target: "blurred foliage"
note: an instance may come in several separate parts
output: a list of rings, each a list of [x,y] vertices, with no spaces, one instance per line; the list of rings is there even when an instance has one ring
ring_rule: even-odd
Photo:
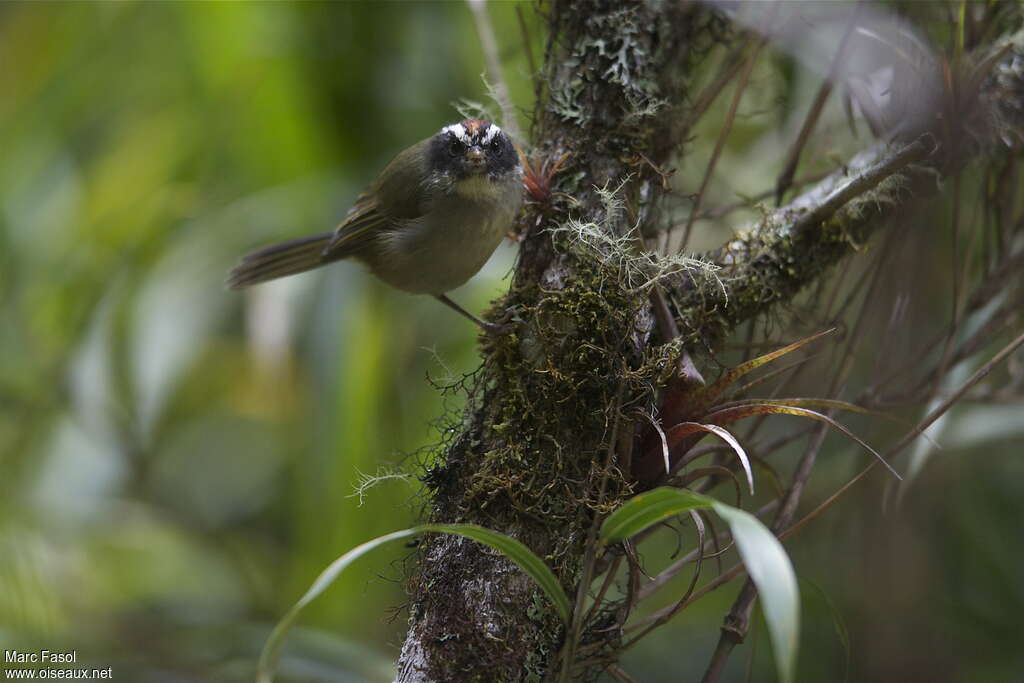
[[[415,523],[421,503],[415,476],[461,408],[459,393],[438,390],[475,368],[474,328],[435,302],[392,292],[349,264],[236,293],[223,290],[222,277],[241,254],[263,244],[329,229],[392,154],[458,117],[451,103],[462,98],[484,102],[483,62],[469,12],[462,3],[0,3],[0,641],[6,649],[78,648],[80,663],[113,668],[116,680],[249,681],[268,630],[328,562],[360,542]],[[881,485],[866,486],[788,545],[800,577],[822,588],[808,592],[799,680],[842,680],[846,658],[836,624],[850,629],[850,680],[1010,680],[1022,670],[1020,548],[1014,521],[1021,516],[1019,445],[1020,415],[965,407],[944,429],[950,440],[910,491],[899,514],[880,511]],[[388,680],[405,625],[403,581],[411,548],[389,548],[348,574],[310,608],[286,649],[281,671],[287,680]],[[705,205],[723,205],[763,190],[818,84],[814,77],[772,59],[758,65]],[[642,682],[698,677],[732,595],[719,590],[628,654],[624,666]],[[496,3],[491,8],[514,101],[529,112],[533,93],[514,3]],[[827,168],[856,145],[834,101],[801,174]],[[948,246],[920,231],[928,249],[901,251],[925,293],[947,285]],[[515,250],[507,246],[455,298],[476,311],[503,288]],[[715,143],[715,111],[702,123],[675,180],[691,193]],[[827,492],[844,482],[858,462],[837,438],[816,475]],[[937,297],[925,297],[909,321],[922,329],[940,329],[948,309]],[[866,342],[861,365],[873,370],[900,341],[880,334]],[[352,495],[361,477],[383,467],[414,475],[385,481],[361,498]],[[700,220],[696,247],[717,246],[730,229]],[[899,430],[861,419],[858,433],[877,445]],[[542,54],[542,19],[524,5],[536,59]],[[768,647],[754,646],[755,681],[771,676]],[[668,561],[678,539],[666,532],[665,558],[649,558],[652,571]],[[728,674],[743,681],[746,664],[737,657]]]
[[[240,294],[223,290],[222,278],[241,253],[266,243],[331,229],[364,185],[397,151],[459,116],[450,104],[462,97],[483,101],[482,62],[470,15],[463,4],[291,3],[104,3],[0,4],[0,312],[0,471],[0,641],[8,648],[78,647],[81,661],[112,667],[119,680],[250,680],[266,630],[327,562],[357,543],[412,523],[418,510],[416,481],[386,480],[360,502],[352,494],[360,475],[388,465],[416,473],[414,452],[444,438],[432,423],[439,415],[457,415],[460,397],[444,398],[426,376],[442,384],[475,368],[475,329],[435,302],[388,291],[351,264]],[[409,549],[397,548],[361,577],[355,571],[309,611],[283,672],[323,680],[387,679],[404,624],[402,580]],[[514,252],[508,247],[457,298],[476,310],[499,291]],[[504,31],[520,32],[512,4],[493,12]]]

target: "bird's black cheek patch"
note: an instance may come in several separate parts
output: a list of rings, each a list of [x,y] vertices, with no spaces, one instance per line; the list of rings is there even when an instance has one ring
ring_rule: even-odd
[[[510,140],[506,137],[502,135],[498,150],[494,153],[488,154],[488,171],[493,174],[503,174],[508,172],[515,168],[518,163],[518,158],[515,149]]]
[[[433,138],[430,144],[428,154],[429,168],[433,171],[443,171],[452,172],[456,171],[459,165],[459,159],[453,157],[448,150],[453,136],[447,135],[438,135]]]

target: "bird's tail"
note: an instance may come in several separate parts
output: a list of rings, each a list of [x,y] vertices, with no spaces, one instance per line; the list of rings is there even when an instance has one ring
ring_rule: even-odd
[[[258,283],[306,271],[338,259],[338,256],[323,257],[323,250],[330,242],[334,233],[328,232],[267,247],[244,256],[240,263],[231,270],[225,284],[231,289],[240,289]]]

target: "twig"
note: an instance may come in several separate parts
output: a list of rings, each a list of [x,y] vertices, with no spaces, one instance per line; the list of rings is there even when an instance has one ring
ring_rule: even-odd
[[[620,667],[614,664],[610,664],[605,669],[609,674],[611,676],[621,683],[636,683],[635,679],[631,677]]]
[[[542,90],[542,81],[539,76],[535,63],[530,36],[522,10],[521,6],[517,5],[515,9],[523,44],[523,51],[526,57],[532,85],[533,85],[535,101],[540,103]]]
[[[622,651],[627,650],[652,631],[668,621],[686,605],[688,598],[692,595],[700,576],[703,565],[704,555],[701,551],[697,557],[693,576],[686,592],[677,602],[639,633],[621,646]],[[698,533],[698,548],[703,549],[705,542],[704,526],[699,512],[691,509],[690,514],[695,523]]]
[[[859,3],[855,8],[837,51],[830,66],[829,72],[819,89],[794,143],[789,152],[782,171],[779,175],[776,184],[775,198],[777,206],[781,205],[782,198],[791,185],[803,149],[811,135],[831,92],[851,34],[856,24],[860,8]]]
[[[910,444],[918,435],[922,433],[996,366],[1024,344],[1024,333],[1005,347],[965,382],[949,399],[939,406],[909,432],[886,454],[887,458],[895,456]],[[811,512],[789,527],[778,536],[780,540],[785,540],[797,532],[831,506],[857,483],[867,476],[877,465],[879,461],[872,461],[860,472]],[[683,606],[684,608],[746,572],[743,563],[738,563],[693,593]],[[646,617],[641,623],[648,623],[676,606],[672,605]]]
[[[753,208],[755,203],[771,198],[775,192],[773,188],[754,195],[748,196],[741,200],[723,206],[706,209],[697,216],[698,219],[716,219],[721,218],[737,210],[745,208]],[[819,182],[835,172],[834,168],[820,171],[803,177],[790,183],[790,187],[802,187],[812,183]],[[672,226],[671,230],[681,226]]]
[[[700,209],[702,199],[709,184],[718,160],[730,131],[738,109],[739,103],[745,90],[757,56],[765,43],[764,38],[756,38],[735,92],[723,125],[721,129],[701,183],[686,223],[679,249],[680,252],[684,251],[688,243],[692,228]]]
[[[933,145],[926,145],[923,139],[918,139],[890,158],[881,162],[836,190],[816,207],[793,223],[791,232],[798,233],[815,226],[834,215],[837,210],[850,201],[877,187],[881,182],[895,174],[907,166],[926,157],[934,149]]]
[[[719,641],[710,661],[702,683],[713,683],[718,680],[725,663],[735,646],[743,641],[748,631],[750,618],[758,590],[749,577],[724,621]],[[827,433],[827,425],[823,425],[818,429],[799,464],[771,529],[777,535],[790,524]],[[841,386],[852,369],[853,351],[864,329],[863,323],[873,299],[872,294],[879,281],[878,275],[884,262],[884,254],[862,304],[857,319],[847,340],[839,368],[833,377],[826,396],[837,397]],[[829,410],[826,414],[830,415],[835,411]]]
[[[584,624],[588,623],[597,611],[616,575],[623,556],[617,554],[606,571],[605,578],[591,606],[583,620]]]
[[[480,39],[490,80],[493,88],[495,98],[502,112],[502,126],[514,140],[522,141],[521,130],[517,122],[516,113],[511,101],[508,87],[503,75],[497,43],[491,22],[487,12],[485,0],[466,0],[474,18],[478,35]]]
[[[910,431],[887,453],[887,457],[895,456],[911,443],[946,412],[971,389],[1012,353],[1024,344],[1024,333],[1002,348],[996,355],[980,368],[954,393],[930,413]],[[866,476],[877,465],[877,461],[873,461],[859,473],[822,503],[779,536],[781,540],[796,532],[831,506],[855,484]]]
[[[692,127],[705,113],[723,89],[735,76],[744,63],[742,57],[746,46],[741,46],[728,56],[715,79],[702,90],[697,97],[694,104],[681,127],[684,131]]]
[[[597,548],[597,539],[601,518],[595,514],[588,536],[583,564],[583,569],[576,595],[572,618],[561,653],[562,666],[561,680],[566,683],[570,678],[572,672],[576,647],[583,627],[584,613],[583,608],[590,583],[594,573]],[[606,492],[608,475],[618,442],[618,436],[621,419],[620,413],[626,383],[620,380],[614,402],[612,428],[608,443],[605,460],[598,493],[598,505],[603,502]]]

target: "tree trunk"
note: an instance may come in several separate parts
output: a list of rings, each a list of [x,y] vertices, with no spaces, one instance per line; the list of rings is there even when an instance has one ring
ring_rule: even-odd
[[[552,182],[553,201],[534,203],[527,215],[528,232],[523,243],[513,286],[495,312],[512,311],[518,323],[514,334],[483,341],[483,361],[461,431],[428,481],[434,492],[432,521],[477,523],[518,538],[552,566],[569,595],[574,595],[594,518],[628,487],[621,463],[608,459],[617,432],[631,437],[631,413],[647,409],[653,395],[655,365],[646,356],[653,322],[646,292],[624,288],[616,265],[585,259],[571,249],[572,234],[553,231],[575,219],[589,221],[592,227],[616,236],[627,236],[639,220],[652,221],[662,185],[654,166],[667,160],[681,131],[672,131],[685,98],[685,73],[697,18],[708,16],[680,3],[663,8],[653,3],[590,0],[552,4],[546,72],[550,95],[537,109],[535,158],[555,159],[570,154]],[[399,681],[542,680],[553,668],[564,630],[535,584],[498,553],[459,537],[439,536],[425,542],[412,589],[411,627],[401,656]],[[617,190],[613,200],[598,189]]]
[[[568,158],[534,197],[523,224],[527,227],[512,288],[491,313],[495,319],[511,313],[516,330],[508,335],[482,338],[483,366],[473,380],[465,416],[426,482],[432,490],[431,522],[478,524],[518,538],[554,569],[569,597],[579,600],[578,585],[590,583],[596,522],[637,488],[638,472],[656,467],[631,452],[639,424],[652,413],[657,391],[684,361],[683,348],[699,348],[720,341],[728,331],[817,278],[866,239],[873,228],[912,196],[936,187],[936,173],[960,161],[947,158],[925,166],[936,145],[934,139],[892,149],[877,147],[851,163],[845,174],[827,180],[746,237],[709,256],[732,271],[724,282],[692,263],[682,275],[662,277],[687,264],[645,258],[640,234],[650,234],[663,219],[664,166],[679,149],[685,133],[688,68],[724,34],[719,17],[695,4],[607,0],[559,1],[550,5],[545,97],[535,110],[535,160]],[[495,550],[457,536],[439,535],[424,540],[411,589],[410,626],[399,664],[398,681],[512,681],[548,679],[558,673],[562,655],[578,661],[573,677],[589,681],[615,657],[616,633],[599,628],[624,617],[612,605],[581,629],[581,616],[566,630],[535,583]],[[660,285],[672,298],[671,321],[656,326]],[[587,659],[563,652],[567,642],[589,647]],[[838,197],[850,176],[861,183]]]

